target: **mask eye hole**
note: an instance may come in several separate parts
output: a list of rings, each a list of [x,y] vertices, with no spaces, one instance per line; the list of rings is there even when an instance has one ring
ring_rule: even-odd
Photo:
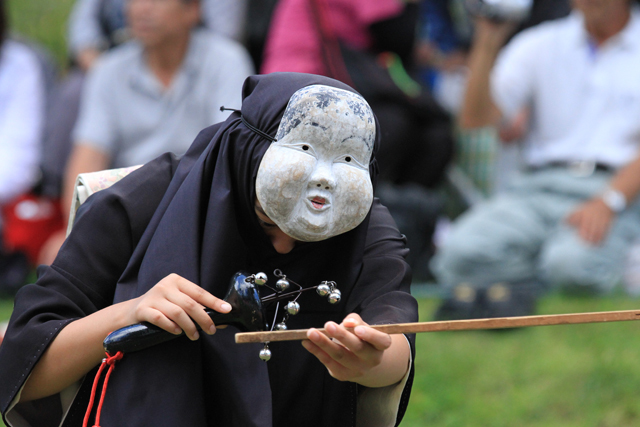
[[[347,165],[351,167],[356,167],[361,169],[368,170],[368,167],[360,163],[359,159],[351,155],[345,154],[343,154],[335,159],[336,164],[337,163],[341,163]]]
[[[288,148],[296,150],[296,151],[305,153],[307,155],[316,156],[315,147],[311,143],[304,141],[294,142],[282,144],[282,146]]]

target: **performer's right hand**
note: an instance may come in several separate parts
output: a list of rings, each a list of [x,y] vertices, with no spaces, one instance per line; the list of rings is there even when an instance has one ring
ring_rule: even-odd
[[[180,334],[183,330],[190,340],[195,340],[200,338],[195,322],[201,327],[204,332],[210,335],[216,333],[216,327],[210,317],[203,309],[207,307],[222,313],[228,313],[232,307],[226,302],[218,298],[192,282],[176,274],[170,274],[143,295],[135,299],[130,314],[132,324],[145,321],[153,324],[173,334]]]

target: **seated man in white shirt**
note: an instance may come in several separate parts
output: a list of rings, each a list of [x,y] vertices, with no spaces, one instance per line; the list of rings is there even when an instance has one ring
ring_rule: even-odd
[[[220,111],[221,106],[235,108],[241,105],[240,93],[245,78],[253,72],[253,65],[247,52],[240,44],[197,27],[201,19],[200,0],[129,0],[127,4],[127,19],[133,40],[103,55],[89,73],[81,104],[80,115],[74,131],[74,145],[68,162],[63,192],[63,207],[70,206],[76,176],[81,173],[144,163],[166,152],[183,153],[201,129],[225,119],[229,113]],[[59,232],[43,249],[39,262],[47,264],[51,262],[64,238],[64,232]]]
[[[502,118],[511,119],[525,107],[530,111],[529,129],[522,143],[524,168],[504,192],[464,214],[456,223],[434,260],[433,266],[439,282],[448,287],[452,294],[439,309],[438,318],[496,317],[528,314],[534,309],[535,291],[558,286],[607,293],[620,283],[627,249],[640,232],[640,203],[636,200],[640,189],[640,89],[636,74],[640,66],[640,10],[629,0],[573,0],[573,13],[567,18],[537,26],[518,35],[502,50],[513,24],[478,19],[470,60],[470,73],[460,120],[462,126],[472,128],[496,123]]]

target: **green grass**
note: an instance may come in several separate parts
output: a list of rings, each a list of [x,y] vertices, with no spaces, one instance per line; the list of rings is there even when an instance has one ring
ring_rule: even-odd
[[[616,323],[537,327],[517,330],[422,333],[417,338],[416,376],[409,406],[402,427],[626,427],[640,426],[640,406],[637,401],[640,385],[640,322],[614,322]],[[540,300],[539,314],[638,309],[640,300],[617,296],[597,299],[553,295]],[[424,298],[419,300],[422,320],[429,320],[437,303],[434,299]],[[0,300],[0,321],[9,318],[12,304],[7,300]]]
[[[640,365],[639,360],[640,322],[618,322],[607,324],[595,324],[539,327],[515,330],[493,331],[443,332],[419,334],[417,341],[416,376],[408,411],[401,426],[458,427],[462,426],[481,427],[556,427],[620,427],[640,425],[640,409],[636,398],[640,384]],[[621,297],[598,299],[552,296],[542,299],[539,310],[540,314],[636,309],[640,301]],[[421,317],[428,320],[435,306],[434,300],[420,300]]]
[[[29,38],[48,49],[62,67],[67,62],[66,37],[66,20],[74,0],[7,0],[8,9],[11,30]]]
[[[0,322],[8,321],[9,318],[13,307],[13,304],[12,300],[6,299],[0,299]]]

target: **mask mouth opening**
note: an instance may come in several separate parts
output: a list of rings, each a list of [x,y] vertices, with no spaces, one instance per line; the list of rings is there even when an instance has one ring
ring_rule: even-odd
[[[327,209],[331,206],[330,205],[326,199],[322,197],[318,196],[317,196],[310,199],[310,202],[314,209],[321,210]]]

